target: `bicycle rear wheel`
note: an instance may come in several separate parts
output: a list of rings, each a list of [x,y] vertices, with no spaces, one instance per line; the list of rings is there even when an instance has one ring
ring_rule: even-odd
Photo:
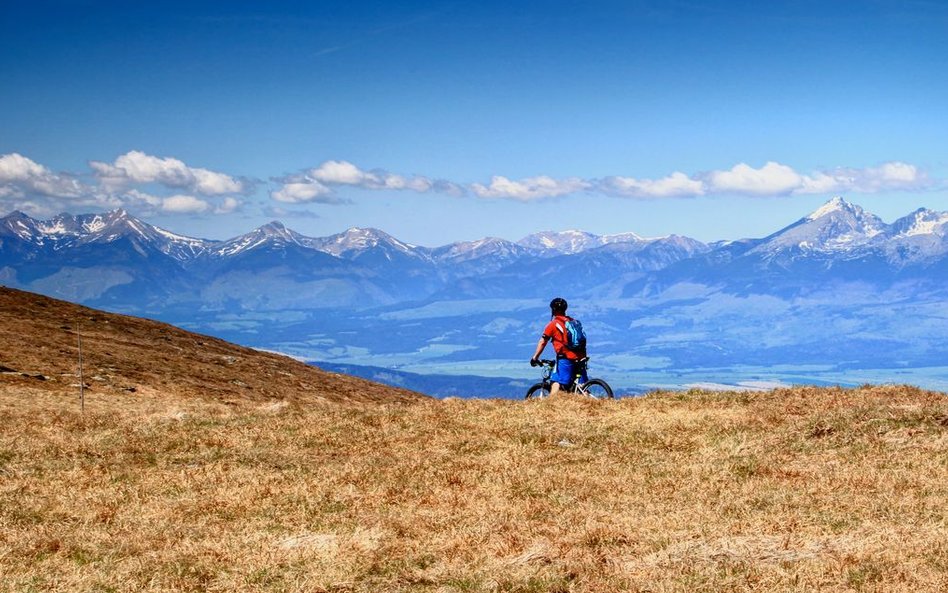
[[[526,399],[540,398],[549,396],[550,392],[548,385],[542,383],[537,383],[530,387],[527,392],[525,398]]]
[[[580,392],[588,396],[598,399],[610,399],[615,397],[610,386],[603,379],[592,379],[584,383],[580,388]]]

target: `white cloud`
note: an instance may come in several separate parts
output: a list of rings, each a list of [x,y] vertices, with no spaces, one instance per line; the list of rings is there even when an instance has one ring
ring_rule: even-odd
[[[406,177],[381,170],[366,171],[349,162],[329,160],[305,173],[308,178],[328,186],[346,185],[375,190],[383,189],[392,190],[407,190],[423,193],[430,191],[435,188],[437,182],[423,176]]]
[[[153,215],[158,213],[171,214],[191,214],[207,212],[211,207],[210,202],[188,195],[175,195],[164,197],[154,195],[135,189],[124,192],[106,195],[101,197],[98,206],[112,208],[127,208],[139,215]]]
[[[720,195],[749,196],[838,195],[843,194],[897,192],[916,192],[946,187],[944,180],[932,179],[924,169],[906,162],[892,161],[865,168],[841,167],[804,173],[772,160],[757,168],[744,162],[727,169],[691,174],[677,171],[663,177],[649,178],[616,175],[599,179],[559,178],[543,175],[518,179],[493,175],[488,183],[463,184],[421,175],[402,175],[379,169],[365,170],[345,160],[328,160],[315,167],[280,179],[270,197],[273,203],[294,204],[318,203],[339,204],[349,201],[338,193],[340,187],[439,194],[529,202],[584,192],[637,199],[670,199]],[[16,208],[35,215],[89,208],[98,209],[125,207],[140,214],[231,214],[246,206],[239,194],[253,192],[251,181],[188,165],[176,158],[157,157],[133,150],[117,157],[112,163],[90,161],[90,170],[81,174],[59,173],[18,153],[0,155],[0,202],[7,208]]]
[[[748,195],[787,195],[803,185],[803,177],[790,167],[772,161],[757,170],[744,163],[739,163],[729,170],[723,171],[712,171],[704,176],[708,193],[732,193]]]
[[[100,206],[114,208],[123,207],[135,211],[138,215],[170,214],[201,214],[205,213],[222,214],[228,214],[238,210],[243,204],[239,199],[229,196],[225,197],[217,201],[210,199],[205,199],[185,194],[178,194],[164,197],[151,194],[135,189],[124,192],[110,195],[110,203],[100,203]]]
[[[139,208],[154,209],[160,209],[162,202],[162,198],[141,191],[136,189],[132,189],[122,194],[120,198],[126,205]]]
[[[60,212],[46,203],[28,200],[21,200],[14,203],[13,205],[15,209],[35,218],[47,218]]]
[[[471,189],[477,197],[488,198],[507,198],[522,201],[527,201],[560,196],[585,191],[594,186],[591,182],[574,177],[559,180],[546,176],[540,176],[516,180],[511,180],[503,176],[493,176],[488,186],[477,183],[471,184]]]
[[[702,181],[688,177],[685,173],[675,172],[668,176],[656,180],[646,179],[638,179],[630,177],[607,177],[597,184],[597,189],[606,194],[638,198],[662,198],[691,197],[704,195],[706,191],[705,185]]]
[[[204,200],[188,195],[173,195],[173,196],[162,198],[160,207],[161,211],[168,213],[182,213],[189,214],[202,213],[211,209],[211,204]]]
[[[217,203],[189,195],[177,194],[162,197],[124,186],[128,183],[162,179],[166,181],[184,180],[196,190],[214,195],[219,190],[235,188],[225,176],[201,169],[189,169],[173,159],[155,159],[134,151],[115,160],[121,167],[100,163],[92,163],[94,178],[101,183],[95,184],[84,183],[75,176],[52,172],[49,168],[17,153],[0,155],[0,198],[10,207],[22,210],[34,216],[42,216],[84,208],[100,209],[131,208],[142,214],[158,212],[188,214],[212,212],[224,214],[234,212],[242,203],[234,197],[225,197]],[[121,176],[121,183],[115,182]]]
[[[61,198],[72,199],[81,197],[89,192],[89,188],[73,177],[63,174],[54,173],[46,167],[31,160],[17,153],[11,153],[0,156],[0,197],[21,199],[31,195],[37,195],[52,198]]]
[[[914,165],[897,161],[891,161],[878,166],[861,169],[851,168],[839,168],[814,174],[805,178],[804,185],[795,192],[801,194],[854,192],[859,193],[876,193],[884,191],[922,191],[932,188],[935,184],[928,174]]]
[[[50,174],[50,171],[45,167],[17,153],[10,153],[0,157],[0,182],[20,181],[24,181]]]
[[[429,192],[433,187],[433,182],[425,177],[417,177],[407,178],[397,175],[389,174],[382,179],[385,189],[402,190],[409,190],[421,193]]]
[[[230,214],[240,209],[243,205],[242,201],[230,196],[228,196],[215,206],[214,211],[215,214]]]
[[[554,197],[582,191],[589,191],[615,196],[645,199],[683,198],[712,195],[767,196],[784,196],[808,194],[873,193],[885,191],[920,191],[934,187],[935,183],[926,173],[914,165],[896,161],[869,168],[841,168],[804,175],[784,164],[770,161],[757,169],[743,162],[727,170],[715,170],[690,176],[682,172],[675,172],[665,177],[654,179],[619,176],[611,176],[596,181],[573,178],[558,180],[548,176],[538,176],[517,181],[501,176],[494,176],[489,185],[474,183],[469,187],[476,196],[484,198],[504,198],[525,201]]]
[[[452,195],[461,195],[465,193],[461,185],[445,180],[416,176],[407,177],[378,169],[369,171],[362,169],[347,161],[329,160],[300,174],[290,176],[280,180],[282,186],[271,194],[272,199],[286,203],[303,203],[308,202],[331,203],[343,203],[345,200],[335,196],[334,187],[345,186],[371,190],[411,191],[419,193],[435,192]]]
[[[246,185],[243,181],[239,181],[230,176],[200,168],[191,169],[196,181],[193,187],[195,191],[201,194],[210,196],[215,195],[241,193],[246,191]]]
[[[463,197],[468,193],[463,185],[452,182],[442,179],[434,179],[430,190],[436,193],[448,195],[456,197]]]
[[[190,167],[180,160],[172,157],[158,157],[134,150],[118,157],[112,164],[92,160],[89,165],[105,187],[114,190],[133,184],[142,184],[157,183],[170,188],[184,188],[208,196],[245,192],[249,186],[244,182],[225,174],[212,171],[207,169]]]
[[[323,163],[319,166],[310,170],[308,173],[309,178],[330,185],[364,185],[371,181],[367,174],[351,163],[344,161],[335,161],[331,160]]]
[[[914,165],[897,161],[892,161],[878,166],[865,169],[838,169],[830,174],[845,186],[853,191],[864,193],[874,193],[882,191],[906,191],[923,190],[932,187],[933,183],[926,173]]]
[[[925,172],[914,165],[894,160],[875,167],[859,168],[839,168],[802,174],[788,166],[773,162],[769,162],[758,170],[742,163],[727,171],[713,171],[702,176],[707,184],[706,193],[726,193],[757,196],[829,194],[852,193],[877,193],[885,191],[923,191],[936,185]]]
[[[305,203],[309,202],[330,203],[338,203],[339,199],[335,196],[330,188],[318,181],[302,177],[291,180],[286,180],[280,189],[271,193],[271,198],[279,202],[288,203]]]
[[[381,170],[364,170],[347,161],[329,160],[303,173],[283,179],[281,188],[270,195],[274,200],[289,203],[317,202],[336,203],[334,187],[345,186],[376,190],[383,189],[441,193],[459,196],[469,192],[480,198],[534,201],[582,192],[593,192],[616,196],[646,199],[665,199],[713,195],[780,196],[813,193],[873,192],[895,189],[923,189],[931,186],[930,180],[913,165],[897,162],[888,163],[875,168],[820,171],[805,176],[789,166],[771,160],[758,168],[742,162],[726,170],[715,170],[690,176],[680,171],[655,179],[620,176],[611,176],[600,179],[565,178],[559,179],[544,175],[515,180],[504,176],[493,176],[488,184],[472,183],[467,186],[444,180],[435,180],[422,176],[406,177]]]
[[[822,172],[817,172],[803,177],[800,186],[795,189],[793,193],[798,194],[838,194],[850,191],[854,186],[854,179],[850,177]]]
[[[294,219],[307,218],[316,219],[321,218],[320,215],[309,210],[288,210],[279,206],[270,204],[263,207],[261,210],[264,215],[274,218]]]

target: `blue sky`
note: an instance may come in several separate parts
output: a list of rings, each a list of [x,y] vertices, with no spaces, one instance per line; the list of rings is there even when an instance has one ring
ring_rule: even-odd
[[[326,235],[353,226],[376,226],[410,242],[431,245],[492,235],[514,240],[537,230],[579,228],[600,234],[632,231],[648,236],[679,233],[705,240],[766,235],[839,194],[890,220],[923,206],[948,211],[948,76],[948,4],[923,0],[752,2],[663,1],[509,3],[505,2],[56,2],[8,0],[0,4],[0,212],[21,209],[35,216],[123,207],[149,221],[182,233],[217,238],[233,236],[275,218],[308,235]]]

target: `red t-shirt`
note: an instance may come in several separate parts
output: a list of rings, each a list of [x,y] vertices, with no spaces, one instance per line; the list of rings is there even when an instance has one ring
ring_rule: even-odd
[[[545,328],[543,332],[543,336],[552,339],[554,349],[558,357],[564,357],[571,360],[576,360],[582,357],[581,354],[570,350],[567,346],[566,329],[565,325],[567,320],[572,319],[567,316],[558,315],[553,318]]]

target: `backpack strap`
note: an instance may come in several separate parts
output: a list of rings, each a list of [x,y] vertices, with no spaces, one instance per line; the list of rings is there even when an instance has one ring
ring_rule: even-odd
[[[558,322],[558,321],[556,322],[555,323],[555,327],[560,331],[561,335],[566,336],[566,330],[565,326]]]
[[[569,338],[568,332],[567,328],[566,323],[562,323],[558,320],[554,320],[555,326],[560,333],[560,338],[564,344],[568,344]],[[572,319],[567,316],[564,316],[567,323]]]

